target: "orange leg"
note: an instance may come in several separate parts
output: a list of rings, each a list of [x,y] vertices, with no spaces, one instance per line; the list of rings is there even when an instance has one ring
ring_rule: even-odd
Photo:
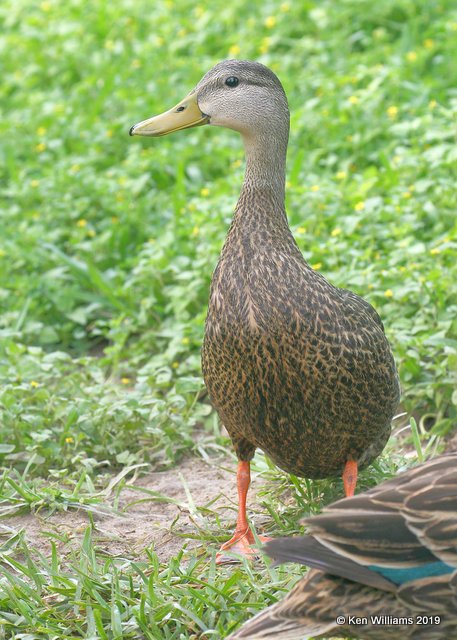
[[[254,536],[248,524],[246,514],[246,500],[250,482],[250,462],[239,461],[237,471],[237,477],[238,499],[239,501],[237,522],[234,534],[230,540],[222,545],[219,552],[216,557],[216,563],[221,564],[234,561],[232,557],[225,556],[222,552],[227,550],[251,558],[256,555],[256,551],[251,545],[255,544]],[[271,538],[259,536],[259,539],[262,543],[267,541]]]
[[[352,460],[348,460],[346,464],[342,475],[346,497],[353,497],[354,493],[356,487],[358,472],[357,462]]]

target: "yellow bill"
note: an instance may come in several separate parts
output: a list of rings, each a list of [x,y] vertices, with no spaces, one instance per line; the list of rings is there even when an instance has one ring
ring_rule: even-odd
[[[196,92],[185,98],[173,108],[161,114],[140,122],[130,128],[130,135],[151,136],[153,137],[166,135],[179,130],[205,124],[209,122],[209,117],[202,113],[198,105]]]

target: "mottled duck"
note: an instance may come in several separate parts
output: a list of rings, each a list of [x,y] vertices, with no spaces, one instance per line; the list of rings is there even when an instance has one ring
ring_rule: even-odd
[[[303,640],[310,637],[361,638],[365,640],[411,639],[418,640],[448,640],[457,638],[457,452],[428,461],[366,492],[330,505],[319,515],[305,520],[308,535],[303,537],[281,538],[267,543],[266,551],[279,562],[296,562],[313,567],[283,600],[263,611],[230,636],[230,640]]]
[[[203,374],[211,400],[231,438],[239,461],[237,475],[239,509],[235,535],[221,548],[248,554],[255,539],[246,519],[246,497],[250,481],[250,462],[258,446],[282,469],[297,476],[315,479],[343,474],[346,496],[354,493],[358,469],[366,466],[382,451],[389,436],[392,418],[399,400],[399,386],[395,363],[378,314],[371,305],[352,292],[333,286],[304,260],[289,227],[285,210],[285,169],[289,130],[289,112],[286,96],[278,77],[270,70],[257,62],[230,60],[219,63],[207,73],[187,97],[169,111],[141,122],[131,128],[130,135],[159,136],[190,127],[207,124],[229,128],[241,133],[246,151],[245,178],[229,231],[213,276],[202,353]]]

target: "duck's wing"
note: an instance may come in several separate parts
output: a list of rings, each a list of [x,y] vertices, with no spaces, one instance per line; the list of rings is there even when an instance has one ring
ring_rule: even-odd
[[[449,454],[432,460],[355,497],[341,500],[326,508],[322,514],[305,520],[308,530],[308,536],[293,538],[284,538],[271,541],[265,547],[266,552],[278,562],[295,561],[325,572],[384,590],[395,590],[395,586],[413,580],[452,573],[453,567],[457,567],[457,454]]]
[[[324,510],[321,515],[306,520],[308,532],[325,545],[364,564],[377,564],[384,566],[406,567],[439,559],[447,564],[457,567],[457,451],[428,461],[366,492],[349,499],[340,500]]]
[[[270,541],[262,548],[278,563],[293,562],[306,565],[315,569],[362,584],[387,591],[396,591],[396,585],[374,571],[347,557],[325,546],[312,536],[290,537],[278,538]]]

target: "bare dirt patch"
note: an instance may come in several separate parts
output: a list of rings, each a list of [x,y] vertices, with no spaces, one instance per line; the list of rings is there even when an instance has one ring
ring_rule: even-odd
[[[143,558],[145,548],[153,547],[161,561],[166,562],[183,547],[194,553],[212,546],[217,549],[219,545],[216,540],[208,542],[208,537],[217,536],[229,538],[236,519],[237,494],[236,489],[236,462],[230,459],[209,462],[192,456],[171,469],[142,475],[123,488],[120,494],[116,512],[110,513],[96,512],[92,514],[96,529],[94,539],[97,549],[109,555],[130,558]],[[24,531],[27,542],[39,551],[49,555],[52,539],[56,542],[61,552],[65,553],[78,546],[89,523],[89,516],[84,509],[75,509],[64,512],[56,512],[48,516],[43,513],[12,516],[0,522],[0,533]],[[263,480],[254,476],[249,495],[249,505],[254,506],[257,491]],[[260,514],[253,516],[252,508],[249,514],[260,530],[266,518]],[[152,496],[138,489],[140,488],[155,492]],[[223,526],[218,526],[218,517]]]

